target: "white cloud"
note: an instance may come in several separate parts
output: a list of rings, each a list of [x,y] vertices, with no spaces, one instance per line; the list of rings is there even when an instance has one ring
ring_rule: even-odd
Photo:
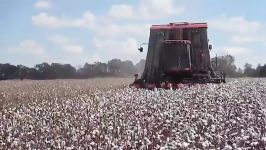
[[[260,41],[259,40],[253,37],[249,36],[240,36],[236,35],[238,36],[234,36],[231,38],[231,42],[238,44],[248,44],[256,42]]]
[[[120,4],[118,5],[112,5],[110,10],[109,13],[113,18],[123,19],[132,18],[134,17],[134,14],[132,6],[124,4]]]
[[[174,0],[163,0],[165,1],[159,0],[141,0],[140,3],[140,14],[148,18],[159,18],[176,15],[180,15],[184,10],[185,9],[184,6],[177,6]]]
[[[251,54],[251,50],[248,48],[241,46],[234,45],[230,45],[228,46],[219,46],[215,48],[217,50],[213,51],[210,51],[210,53],[211,57],[215,57],[216,53],[218,55],[229,55],[227,54],[234,56],[241,56],[239,57]]]
[[[35,16],[32,17],[33,24],[40,27],[51,28],[72,28],[70,27],[86,28],[91,31],[97,36],[104,37],[114,38],[127,36],[127,37],[131,36],[132,37],[145,37],[148,41],[148,37],[150,24],[149,23],[129,24],[131,23],[125,24],[118,24],[111,20],[104,18],[99,17],[101,18],[96,19],[94,15],[90,12],[86,12],[80,19],[70,19],[58,18],[54,16],[51,16],[46,13],[40,13],[39,15]]]
[[[136,24],[127,24],[121,25],[110,22],[106,22],[102,23],[98,23],[97,26],[92,27],[92,32],[93,32],[98,36],[105,38],[109,38],[128,37],[144,38],[147,40],[148,40],[149,30],[150,24],[140,24],[142,23]]]
[[[88,12],[85,12],[81,18],[75,19],[70,19],[60,18],[53,16],[48,15],[47,13],[43,12],[36,16],[33,16],[32,19],[33,24],[37,26],[50,28],[54,28],[71,27],[77,27],[88,28],[93,25],[94,21],[95,21],[95,17],[92,13],[87,11]]]
[[[221,48],[226,52],[224,53],[230,54],[235,56],[240,55],[245,55],[250,53],[250,50],[247,48],[243,47],[239,47],[231,46],[232,47],[228,46],[230,47],[225,47]]]
[[[240,16],[228,17],[223,16],[215,19],[209,20],[208,21],[210,28],[215,29],[219,32],[219,30],[226,34],[230,40],[231,44],[236,45],[245,45],[247,46],[251,44],[261,43],[265,45],[266,45],[266,36],[265,27],[260,22],[247,20],[244,16]]]
[[[139,19],[137,20],[146,19],[154,19],[163,18],[167,17],[180,15],[185,9],[185,7],[180,5],[180,6],[176,4],[174,0],[163,0],[165,1],[159,0],[140,0],[140,3],[136,6],[135,7],[130,5],[124,4],[118,4],[112,5],[110,10],[109,11],[109,15],[114,18],[119,19]]]
[[[26,40],[21,42],[20,42],[18,47],[9,49],[9,53],[14,54],[20,53],[21,54],[27,54],[36,55],[40,55],[44,54],[45,50],[40,44],[32,40]]]
[[[140,57],[139,53],[137,49],[139,45],[138,44],[136,39],[132,38],[128,38],[122,41],[110,40],[108,39],[94,38],[92,44],[93,48],[97,50],[102,54],[103,54],[109,58],[117,58],[125,60],[127,59],[131,60],[136,61],[136,59]]]
[[[50,2],[47,0],[38,0],[34,5],[35,8],[40,9],[49,9],[51,6]]]
[[[84,49],[82,45],[77,44],[71,40],[63,36],[57,35],[55,35],[51,37],[48,39],[63,51],[69,53],[76,54],[80,54],[82,53]]]
[[[95,53],[90,57],[89,58],[88,60],[90,60],[87,62],[92,63],[99,61],[101,61],[101,59],[99,55]]]
[[[84,13],[82,17],[82,18],[74,20],[73,21],[73,25],[79,27],[88,27],[92,26],[95,21],[95,17],[93,13],[92,15],[92,13],[88,11]]]
[[[36,16],[33,16],[32,19],[33,24],[40,27],[49,28],[70,28],[74,27],[81,28],[87,28],[87,29],[95,34],[95,36],[106,37],[111,38],[126,37],[124,36],[129,37],[142,38],[148,40],[149,29],[150,25],[149,23],[142,23],[134,24],[130,23],[124,24],[119,24],[108,18],[101,17],[97,17],[97,20],[96,18],[93,14],[87,11],[83,15],[83,16],[79,18],[69,19],[57,17],[48,14],[44,12],[43,12]],[[127,7],[125,6],[117,6],[120,7]],[[123,14],[125,13],[120,13]]]
[[[32,17],[32,22],[33,20],[34,25],[42,27],[56,28],[61,27],[68,27],[72,25],[70,21],[62,20],[59,19],[53,16],[50,16],[46,13],[40,13],[39,15],[35,16]]]
[[[82,46],[76,45],[66,45],[66,46],[61,49],[63,49],[68,52],[71,53],[78,54],[82,53],[84,49],[83,48]]]
[[[229,18],[224,16],[216,19],[209,20],[208,23],[211,28],[219,29],[219,30],[232,34],[252,34],[255,32],[259,32],[262,27],[262,26],[259,22],[255,21],[250,21],[246,20],[244,16],[231,17]]]
[[[83,17],[79,19],[68,19],[57,17],[52,16],[45,13],[41,13],[38,15],[33,17],[32,20],[34,24],[41,27],[56,28],[77,27],[82,28],[86,26],[89,31],[91,31],[94,36],[99,38],[94,40],[93,45],[91,49],[96,51],[94,56],[89,58],[94,61],[99,60],[103,60],[105,61],[111,58],[130,59],[138,62],[139,56],[135,54],[139,52],[137,50],[139,43],[148,41],[150,23],[142,23],[134,24],[130,23],[124,24],[120,24],[115,22],[109,18],[98,17],[93,19],[83,19],[86,18],[91,18],[92,13],[84,13]],[[61,36],[56,35],[50,37],[49,40],[57,47],[62,51],[69,53],[78,54],[83,53],[84,49],[81,45],[71,39]],[[141,42],[137,42],[136,39],[141,40]],[[87,25],[90,24],[90,26]]]
[[[252,46],[254,50],[255,49],[258,49],[256,50],[262,49],[260,50],[265,49],[266,43],[266,34],[263,29],[262,31],[254,32],[253,34],[247,35],[232,35],[230,42],[233,44],[238,45],[245,46],[247,47]]]
[[[84,57],[82,60],[86,63],[92,63],[97,62],[101,62],[102,60],[99,55],[98,53],[93,53],[95,54],[88,56],[90,57]]]
[[[210,27],[219,33],[226,33],[222,36],[226,36],[226,39],[228,39],[228,44],[227,44],[223,46],[221,44],[220,48],[217,48],[217,52],[220,56],[221,55],[229,54],[235,57],[237,67],[242,67],[246,62],[251,63],[255,65],[260,62],[265,62],[261,61],[262,57],[260,55],[256,55],[259,53],[263,53],[262,48],[263,50],[263,45],[266,45],[266,35],[265,31],[264,26],[261,22],[254,20],[249,20],[247,19],[243,16],[235,16],[231,17],[223,16],[215,19],[209,20],[208,23]],[[218,32],[221,31],[223,32]]]
[[[262,43],[262,44],[266,46],[266,33],[263,35],[260,31],[260,33],[258,32],[253,33],[255,34],[245,36],[235,35],[231,38],[231,42],[235,44],[242,45],[258,44]]]
[[[137,50],[138,45],[136,39],[132,38],[127,38],[127,39],[123,41],[107,40],[95,38],[93,40],[93,45],[97,48],[106,49],[106,50],[110,49],[118,51],[118,53],[125,54],[134,54],[138,51]]]

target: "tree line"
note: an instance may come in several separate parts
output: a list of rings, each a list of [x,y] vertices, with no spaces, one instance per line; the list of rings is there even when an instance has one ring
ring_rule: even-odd
[[[107,62],[109,63],[98,62],[92,63],[94,64],[85,63],[83,67],[77,69],[69,64],[52,63],[50,64],[45,62],[40,64],[38,64],[33,67],[29,67],[22,65],[13,65],[8,63],[4,64],[0,64],[0,80],[15,79],[33,79],[37,80],[52,79],[83,79],[97,77],[122,77],[131,76],[136,73],[140,73],[144,70],[145,60],[141,60],[135,65],[129,60],[123,61],[119,59],[113,59]]]
[[[145,60],[140,60],[135,66],[132,61],[128,60],[123,61],[119,59],[112,59],[106,63],[100,62],[96,62],[92,64],[86,63],[85,62],[84,66],[77,69],[69,64],[52,63],[50,64],[45,62],[40,64],[38,64],[33,67],[29,67],[22,65],[13,65],[8,63],[4,64],[0,64],[0,80],[13,79],[33,79],[37,80],[52,79],[83,79],[97,77],[124,77],[131,76],[137,73],[141,74],[143,72],[145,64]],[[253,68],[251,64],[246,63],[243,69],[239,68],[238,69],[234,63],[236,59],[230,55],[226,55],[224,56],[220,56],[212,58],[211,59],[212,68],[216,71],[225,72],[228,77],[266,77],[266,64],[262,65],[259,64],[256,68]]]
[[[220,72],[225,72],[228,77],[266,77],[266,64],[263,65],[259,64],[258,64],[256,68],[252,68],[254,67],[250,64],[248,63],[245,64],[243,69],[239,68],[237,68],[235,64],[234,65],[235,59],[233,56],[229,55],[224,55],[226,56],[221,56],[215,57],[211,59],[212,68],[215,70],[222,71]]]

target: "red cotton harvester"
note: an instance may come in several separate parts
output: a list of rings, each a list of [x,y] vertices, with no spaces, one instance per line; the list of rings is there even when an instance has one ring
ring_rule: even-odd
[[[164,88],[168,89],[171,88],[176,89],[184,86],[188,86],[196,84],[217,83],[225,82],[225,75],[226,74],[222,73],[218,75],[214,70],[211,65],[210,59],[210,55],[209,51],[211,50],[212,46],[208,44],[207,29],[207,23],[172,23],[165,25],[152,25],[150,29],[150,34],[148,46],[148,50],[146,58],[145,68],[143,73],[140,79],[135,74],[136,79],[130,86],[138,88],[145,88],[149,89],[158,88]],[[143,52],[143,47],[140,47],[138,51]]]

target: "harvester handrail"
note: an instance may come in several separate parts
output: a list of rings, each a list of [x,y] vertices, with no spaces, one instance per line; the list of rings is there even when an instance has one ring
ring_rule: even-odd
[[[191,41],[187,40],[164,40],[160,42],[167,43],[178,43],[181,42],[179,43],[191,44]]]

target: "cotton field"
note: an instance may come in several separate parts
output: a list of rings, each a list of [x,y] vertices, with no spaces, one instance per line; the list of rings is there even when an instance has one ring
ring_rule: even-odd
[[[214,84],[199,86],[194,86],[189,88],[174,90],[155,89],[155,90],[134,89],[127,86],[133,79],[127,79],[108,78],[104,79],[76,80],[32,81],[0,81],[0,149],[121,149],[223,149],[227,150],[236,149],[266,149],[266,79],[233,79],[227,83],[218,85]]]

